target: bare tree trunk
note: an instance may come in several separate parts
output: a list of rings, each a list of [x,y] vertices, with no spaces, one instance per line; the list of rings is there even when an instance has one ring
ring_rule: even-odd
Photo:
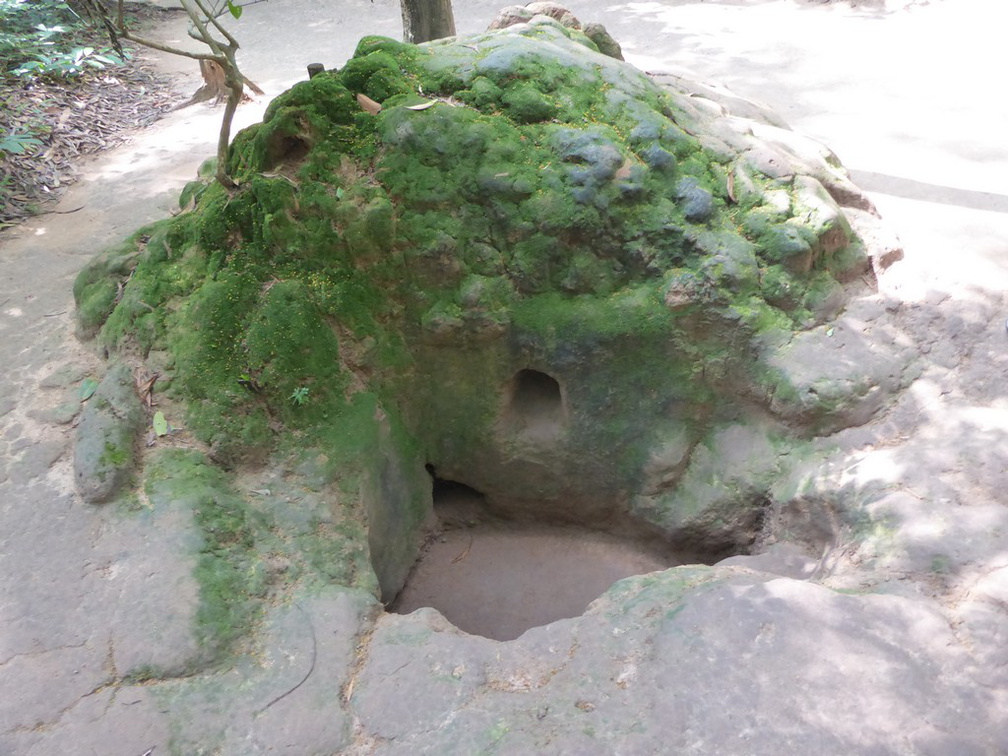
[[[204,84],[200,91],[192,99],[203,101],[212,99],[218,102],[225,100],[227,96],[227,86],[225,82],[225,71],[219,64],[211,60],[200,60],[199,65]]]
[[[405,41],[416,44],[446,37],[455,36],[456,32],[451,0],[401,0],[401,6]]]
[[[236,185],[228,171],[228,162],[230,139],[230,133],[234,114],[244,95],[244,78],[238,68],[234,58],[234,50],[228,50],[224,53],[229,65],[223,66],[224,84],[227,94],[225,109],[219,134],[217,151],[218,157],[216,176],[218,182],[226,188],[233,189]]]

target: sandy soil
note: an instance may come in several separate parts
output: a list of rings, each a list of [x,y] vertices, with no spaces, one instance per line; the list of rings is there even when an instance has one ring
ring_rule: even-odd
[[[621,578],[666,569],[676,563],[644,550],[637,544],[600,533],[567,526],[498,523],[446,531],[431,543],[390,610],[405,614],[422,607],[433,607],[462,631],[498,640],[516,639],[528,629],[582,614],[589,604]]]
[[[483,496],[467,486],[437,480],[432,494],[438,525],[409,576],[405,587],[389,606],[389,611],[406,614],[422,607],[433,607],[462,631],[497,640],[512,640],[531,628],[582,614],[589,604],[622,578],[662,570],[685,562],[659,544],[574,526],[500,519],[492,514]]]

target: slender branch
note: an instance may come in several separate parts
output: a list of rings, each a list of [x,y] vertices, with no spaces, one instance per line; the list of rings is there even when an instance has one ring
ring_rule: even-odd
[[[230,11],[228,5],[225,1],[219,8],[216,2],[213,7],[214,16],[219,17],[223,16]],[[250,0],[249,2],[239,3],[234,3],[238,8],[243,8],[263,2],[267,2],[269,0]]]
[[[228,87],[229,91],[218,139],[218,160],[216,174],[217,179],[226,189],[233,189],[236,185],[228,172],[228,160],[230,141],[230,134],[233,117],[244,93],[243,79],[234,62],[233,53],[225,67],[225,83]]]
[[[317,640],[314,627],[310,617],[298,603],[294,601],[294,605],[298,608],[308,625],[311,635],[312,645],[311,660],[308,669],[300,681],[287,691],[276,697],[255,713],[259,715],[294,692],[306,682],[313,672],[316,664],[317,656]]]
[[[228,91],[223,117],[217,143],[217,163],[216,178],[219,183],[230,190],[238,186],[228,173],[228,162],[232,121],[244,94],[244,87],[247,80],[238,68],[234,53],[240,47],[237,41],[216,18],[205,0],[179,0],[190,20],[189,37],[209,47],[211,53],[193,53],[134,35],[126,30],[123,15],[124,0],[117,0],[117,21],[120,37],[152,49],[201,61],[212,61],[220,67],[224,74],[224,84]],[[225,37],[226,43],[215,38],[208,27],[207,21]]]
[[[126,29],[123,14],[123,0],[118,0],[116,25],[118,35],[122,38],[152,49],[171,54],[198,60],[213,60],[219,63],[218,56],[205,53],[198,53],[186,51],[161,43],[138,36]]]
[[[207,7],[202,0],[193,0],[204,15],[210,22],[224,37],[228,42],[229,46],[233,49],[238,49],[239,45],[235,39],[224,27],[215,15],[212,10]]]
[[[198,60],[211,60],[216,62],[220,62],[220,56],[206,53],[190,52],[179,49],[150,40],[136,36],[129,32],[120,30],[119,34],[121,38],[134,42],[143,46],[161,51],[167,53]]]
[[[216,0],[208,5],[197,0],[203,13],[212,24],[214,24],[215,28],[227,37],[228,33],[226,29],[219,23],[217,19],[224,15],[228,8],[227,0],[222,3]]]
[[[198,28],[196,28],[194,24],[190,23],[189,27],[187,30],[187,35],[192,39],[201,43],[210,45],[211,44],[207,42],[203,35]]]
[[[221,17],[228,8],[227,4],[227,0],[222,1],[220,0],[214,0],[209,4],[209,9],[213,17]]]
[[[192,7],[192,0],[181,0],[181,4],[189,16],[193,24],[199,32],[201,36],[197,37],[190,32],[190,36],[208,45],[215,54],[222,56],[223,54],[222,46],[210,33],[205,24],[201,19],[199,14],[203,11],[197,0],[197,11]]]
[[[223,25],[219,20],[220,16],[216,15],[209,15],[208,18],[213,25],[225,38],[233,49],[238,49],[239,45],[237,41],[234,37]],[[200,0],[195,0],[202,6]]]

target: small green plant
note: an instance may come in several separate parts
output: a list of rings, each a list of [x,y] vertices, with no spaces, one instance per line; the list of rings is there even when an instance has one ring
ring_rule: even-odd
[[[72,78],[78,76],[87,69],[103,69],[108,66],[123,64],[123,58],[107,49],[98,52],[92,47],[77,47],[67,52],[55,50],[47,53],[36,53],[31,60],[25,61],[12,71],[14,75],[24,78],[46,77],[51,78]]]
[[[62,0],[39,0],[32,2],[25,0],[0,0],[0,66],[3,74],[10,68],[36,53],[41,51],[43,47],[54,44],[54,38],[65,33],[67,23],[74,23],[75,15]]]
[[[16,128],[0,137],[0,155],[6,154],[17,155],[24,154],[37,147],[41,146],[44,143],[39,139],[30,131],[21,131]]]
[[[294,406],[303,406],[308,402],[309,388],[305,386],[302,386],[295,389],[290,396],[289,399]]]
[[[98,49],[85,43],[95,35],[88,31],[86,21],[63,0],[0,0],[0,75],[8,74],[27,79],[47,78],[54,79],[78,77],[87,69],[103,69],[108,66],[121,64],[124,58],[107,48]]]

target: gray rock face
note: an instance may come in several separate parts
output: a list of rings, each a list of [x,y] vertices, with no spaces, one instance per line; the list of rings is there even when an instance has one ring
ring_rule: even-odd
[[[187,424],[222,462],[265,453],[283,427],[352,438],[340,475],[367,515],[369,552],[386,601],[400,590],[432,518],[428,464],[441,477],[479,491],[494,514],[660,534],[673,543],[690,543],[700,562],[751,548],[762,535],[769,480],[791,448],[818,431],[863,422],[905,383],[906,350],[867,354],[870,366],[836,358],[825,373],[808,365],[819,344],[811,327],[835,317],[850,298],[873,288],[872,251],[856,235],[844,209],[856,206],[862,225],[871,208],[828,148],[788,130],[753,103],[731,112],[740,99],[678,80],[659,80],[595,50],[562,7],[544,3],[519,10],[530,19],[482,34],[411,47],[386,38],[365,38],[345,68],[297,85],[270,104],[263,121],[237,135],[233,149],[242,188],[225,209],[219,187],[205,187],[189,218],[166,221],[134,255],[136,267],[99,337],[110,343],[153,341],[174,356],[174,387],[191,403]],[[80,308],[107,288],[108,254],[78,277]],[[733,427],[744,437],[753,429],[755,461],[720,455]],[[311,386],[311,411],[290,409],[290,398]],[[292,184],[274,172],[281,163],[312,179]],[[289,281],[257,280],[279,263],[291,270]],[[358,94],[383,106],[362,122]],[[136,316],[132,304],[146,291],[161,293]],[[659,462],[674,441],[684,452],[664,469]],[[194,250],[175,261],[167,242]],[[355,169],[346,175],[333,169],[334,155]],[[221,271],[206,264],[225,249]],[[831,322],[826,338],[849,330]],[[242,268],[236,261],[258,259],[264,264]],[[267,211],[265,191],[278,203]]]
[[[667,537],[697,556],[747,550],[756,542],[765,523],[766,493],[783,466],[782,454],[787,445],[781,446],[770,430],[747,424],[728,425],[691,449],[688,466],[683,466],[673,455],[670,466],[661,473],[663,485],[633,499],[634,513],[651,522],[662,523]],[[651,458],[655,468],[659,465],[658,458]]]
[[[230,712],[219,709],[212,702],[213,690],[209,689],[180,701],[186,708],[193,706],[193,715],[205,725],[218,724],[226,733],[219,749],[226,754],[322,753],[343,753],[353,739],[353,722],[349,713],[341,710],[340,702],[352,677],[357,652],[358,634],[364,619],[374,614],[375,606],[372,598],[360,592],[332,590],[275,610],[267,617],[260,638],[264,653],[258,666],[246,669],[241,677],[228,683],[228,694],[242,704]],[[197,737],[191,743],[192,752],[204,745]]]
[[[134,389],[132,373],[124,364],[118,364],[109,370],[85,408],[77,429],[74,458],[75,481],[82,498],[91,503],[102,503],[114,497],[128,480],[135,464],[135,448],[143,419],[142,407]]]
[[[68,494],[31,522],[49,553],[70,542],[79,546],[72,568],[25,552],[0,549],[7,572],[29,565],[29,576],[0,601],[0,613],[15,605],[19,621],[4,624],[0,676],[25,696],[0,700],[0,751],[43,755],[120,747],[130,752],[383,754],[554,753],[839,754],[1003,754],[1008,735],[1004,631],[1008,617],[1003,541],[1008,518],[999,502],[1007,447],[984,414],[1002,398],[998,389],[961,399],[962,421],[934,444],[936,425],[922,425],[938,400],[961,388],[952,374],[974,350],[978,360],[1002,360],[1003,343],[983,336],[993,314],[959,304],[907,313],[877,294],[850,301],[844,287],[886,266],[902,253],[827,149],[791,132],[759,105],[670,76],[683,126],[733,167],[720,194],[679,178],[677,156],[656,143],[660,120],[641,115],[632,128],[643,166],[670,179],[690,222],[719,217],[719,203],[752,202],[745,240],[710,228],[689,231],[706,262],[687,276],[671,270],[652,293],[659,312],[681,318],[688,331],[733,330],[738,321],[690,316],[712,279],[730,290],[760,284],[774,308],[807,308],[811,320],[797,336],[764,333],[735,353],[766,368],[754,381],[735,382],[711,352],[680,378],[644,370],[644,381],[617,383],[640,366],[641,347],[628,337],[530,341],[520,330],[506,347],[527,351],[474,390],[489,396],[492,458],[480,472],[505,497],[518,478],[526,489],[514,509],[530,514],[552,490],[561,516],[606,518],[614,502],[666,539],[703,548],[704,557],[750,549],[710,567],[686,566],[623,581],[599,598],[584,616],[539,627],[506,644],[460,633],[431,608],[406,616],[383,614],[376,598],[402,582],[430,506],[420,443],[402,455],[381,405],[367,408],[381,431],[360,488],[331,485],[337,455],[282,466],[236,493],[173,474],[172,486],[147,485],[150,508],[121,519],[114,508],[82,507]],[[458,307],[430,315],[417,338],[432,354],[432,383],[446,388],[428,418],[458,417],[461,432],[474,415],[457,407],[474,374],[492,373],[478,349],[509,328],[485,313],[490,275],[484,270],[459,285]],[[579,207],[597,207],[601,189],[622,201],[639,193],[641,171],[626,170],[603,138],[574,139],[557,127]],[[197,642],[201,608],[226,610],[234,593],[253,593],[260,611],[226,625],[229,655],[211,665]],[[857,253],[835,282],[798,300],[788,282],[850,243]],[[641,438],[632,486],[587,502],[563,494],[601,489],[611,481],[610,462],[624,447],[610,438]],[[638,412],[604,443],[561,449],[572,429],[628,404]],[[128,374],[104,387],[109,417],[93,411],[89,433],[132,417]],[[700,434],[677,402],[701,378],[719,389],[708,403],[716,415]],[[476,443],[463,432],[438,434],[446,475],[477,475],[461,456]],[[531,185],[488,171],[475,181],[495,201],[515,201]],[[526,53],[494,40],[480,70],[500,73]],[[572,265],[562,290],[574,298],[590,292],[597,269]],[[931,332],[934,367],[915,383],[922,342],[911,335]],[[77,572],[101,589],[69,613]],[[766,281],[756,243],[784,273]],[[13,428],[3,442],[27,455],[29,441]],[[794,213],[807,221],[799,233],[773,222]],[[58,623],[62,641],[39,648],[37,639]],[[652,402],[657,374],[674,402]],[[574,485],[556,494],[560,462]],[[60,682],[51,696],[36,684],[39,678]],[[452,261],[437,258],[437,275],[452,274]],[[98,531],[97,547],[71,538]],[[604,377],[593,384],[583,379],[589,365]],[[607,322],[632,314],[632,299]],[[34,596],[45,593],[45,612],[35,611]],[[494,249],[478,262],[492,268]]]
[[[710,193],[689,176],[680,181],[677,190],[678,195],[683,204],[683,209],[686,219],[692,222],[702,222],[710,218],[714,210],[713,199]]]
[[[584,617],[534,629],[508,645],[460,635],[436,614],[422,610],[406,617],[386,616],[379,620],[350,702],[362,730],[360,754],[465,753],[707,753],[730,754],[813,753],[995,753],[1008,734],[1005,719],[997,714],[995,693],[975,685],[973,663],[941,614],[916,602],[895,597],[843,595],[809,583],[726,568],[683,568],[622,581],[592,605]]]
[[[502,9],[488,27],[488,30],[502,29],[516,24],[529,22],[537,16],[542,16],[553,19],[568,28],[583,31],[584,35],[594,43],[600,52],[606,56],[624,61],[620,45],[608,32],[602,24],[592,23],[582,26],[581,22],[567,9],[556,3],[545,1],[527,3],[523,6],[508,6]]]

